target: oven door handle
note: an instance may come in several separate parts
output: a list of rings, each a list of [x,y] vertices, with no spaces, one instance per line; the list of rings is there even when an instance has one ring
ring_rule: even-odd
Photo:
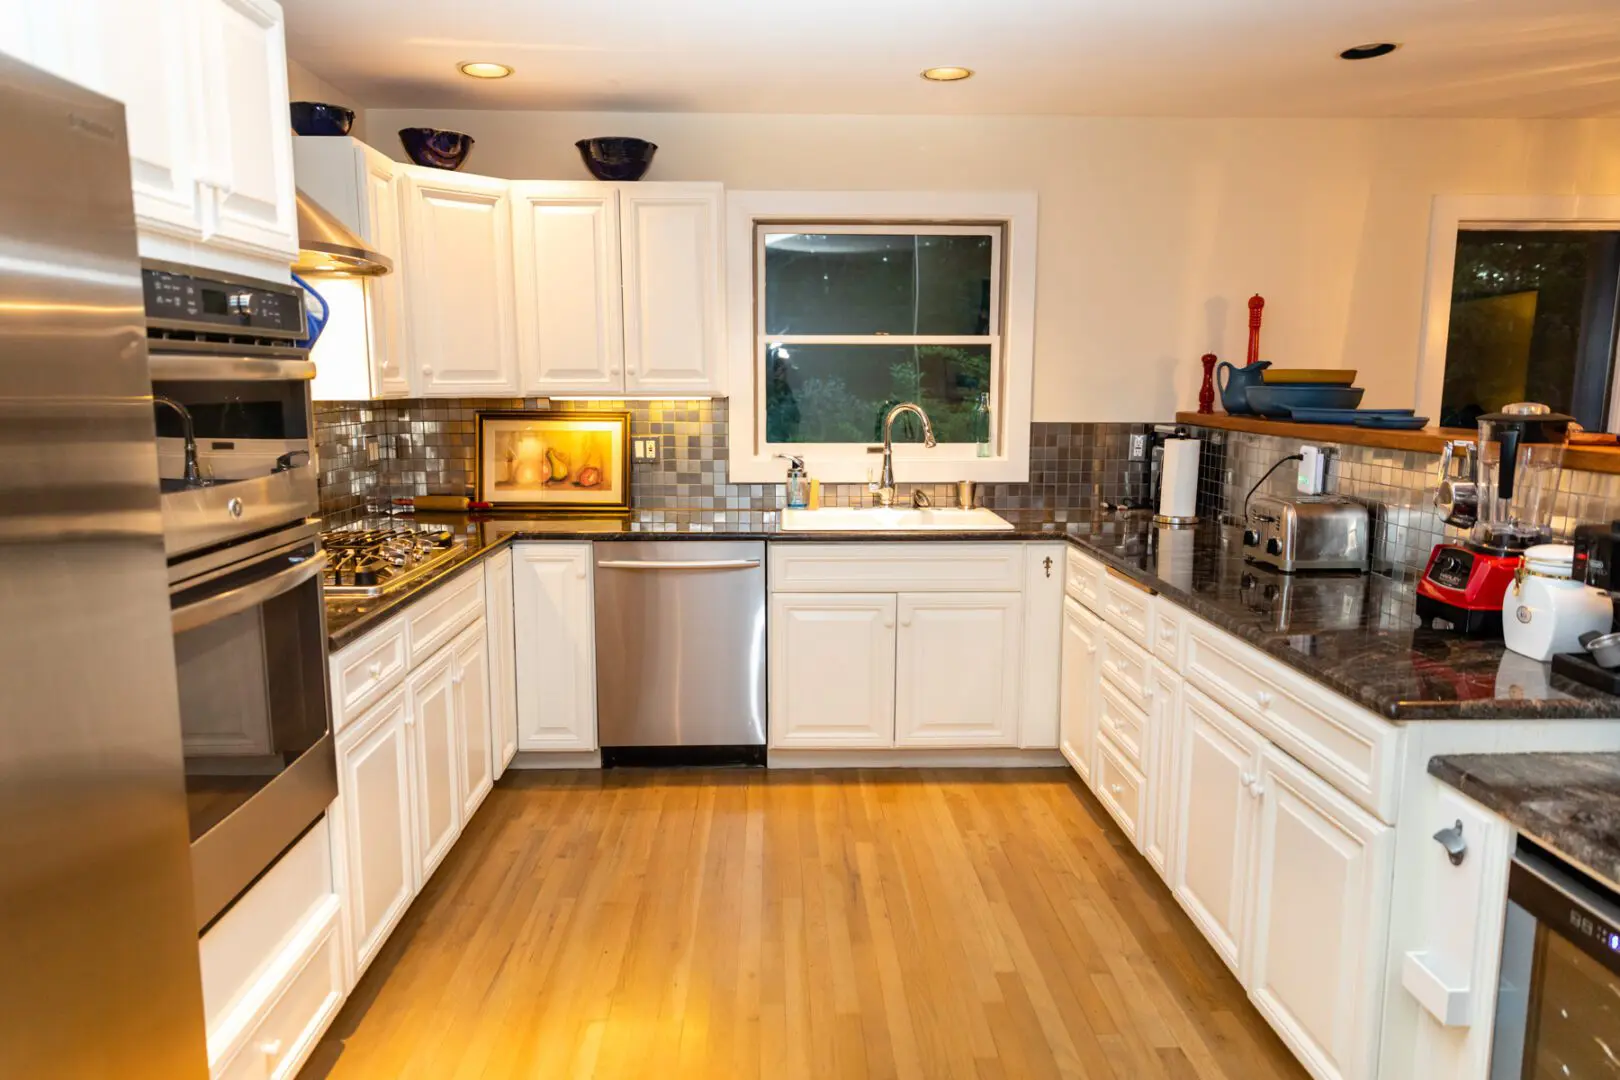
[[[321,551],[314,555],[264,578],[174,609],[171,618],[174,633],[181,633],[252,608],[291,590],[320,575],[328,562],[328,553]]]
[[[203,381],[310,381],[314,379],[316,368],[312,361],[305,359],[258,357],[224,354],[151,352],[148,358],[150,377],[155,381],[178,380]]]

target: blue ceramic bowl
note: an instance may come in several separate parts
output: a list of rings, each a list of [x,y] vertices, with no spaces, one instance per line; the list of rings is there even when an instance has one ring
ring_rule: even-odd
[[[439,129],[421,127],[400,129],[398,134],[409,157],[418,165],[449,170],[459,169],[469,154],[475,140],[467,134]]]
[[[292,101],[290,105],[291,125],[297,135],[304,136],[344,136],[350,133],[355,114],[353,110],[334,104],[304,101]]]
[[[1264,417],[1292,419],[1292,409],[1354,409],[1358,407],[1364,394],[1364,389],[1356,387],[1339,387],[1314,384],[1272,385],[1250,386],[1247,391],[1247,403],[1255,413]]]
[[[599,137],[579,140],[576,145],[588,170],[596,179],[604,181],[637,181],[645,174],[658,147],[652,143],[634,137]]]

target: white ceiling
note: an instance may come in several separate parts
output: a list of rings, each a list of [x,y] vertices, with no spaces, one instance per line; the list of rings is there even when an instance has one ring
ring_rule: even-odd
[[[1620,0],[463,0],[284,0],[291,57],[370,107],[722,112],[1039,114],[1197,116],[1397,116],[1554,117],[1620,116]],[[488,83],[458,75],[454,64],[469,59],[499,60],[517,68],[512,78]],[[1336,57],[1344,47],[1379,40],[1399,41],[1404,48],[1385,58],[1350,64]],[[916,74],[925,66],[963,64],[979,74],[963,84],[930,84]]]

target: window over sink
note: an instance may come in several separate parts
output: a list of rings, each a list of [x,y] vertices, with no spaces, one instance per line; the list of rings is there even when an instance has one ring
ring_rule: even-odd
[[[896,471],[902,483],[964,479],[989,480],[1027,479],[1032,355],[1034,196],[936,193],[733,193],[728,193],[728,316],[732,330],[732,477],[745,483],[781,479],[780,453],[803,456],[812,476],[831,482],[863,482],[877,467],[885,413],[899,402],[916,402],[929,414],[939,446],[923,448],[921,425],[906,415],[894,424]]]

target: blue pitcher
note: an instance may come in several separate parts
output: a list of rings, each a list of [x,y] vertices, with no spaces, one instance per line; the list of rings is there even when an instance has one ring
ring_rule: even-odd
[[[1262,384],[1261,372],[1270,366],[1270,361],[1257,361],[1246,366],[1239,366],[1223,361],[1217,367],[1217,381],[1223,407],[1228,415],[1252,415],[1254,411],[1250,408],[1247,398],[1248,388]]]

